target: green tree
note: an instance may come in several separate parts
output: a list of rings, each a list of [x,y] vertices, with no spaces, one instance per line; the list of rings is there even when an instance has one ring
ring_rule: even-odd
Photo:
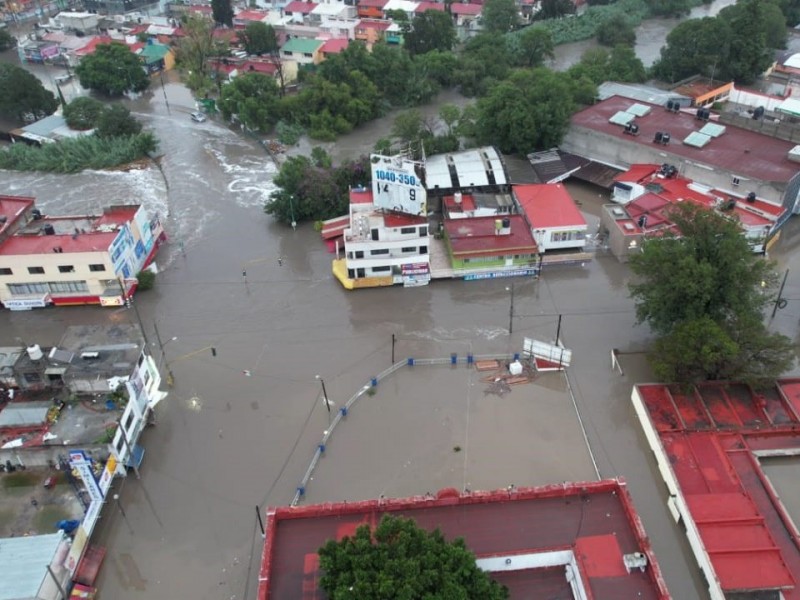
[[[247,73],[236,77],[233,81],[222,88],[222,95],[218,104],[223,115],[226,119],[230,119],[234,116],[249,129],[257,130],[263,133],[269,132],[280,119],[279,94],[279,86],[272,77],[259,73]]]
[[[434,50],[427,53],[413,57],[414,68],[425,75],[429,79],[436,82],[443,87],[448,88],[454,85],[456,81],[456,72],[459,67],[459,59],[455,52]],[[377,48],[377,46],[373,48],[373,54]]]
[[[654,75],[662,80],[673,82],[698,74],[719,77],[730,52],[732,32],[727,22],[721,19],[707,17],[700,19],[692,19],[679,23],[667,36],[665,45],[660,52],[660,57],[653,67]]]
[[[114,103],[100,112],[97,120],[96,131],[97,136],[106,138],[110,137],[127,136],[137,135],[142,131],[142,126],[140,122],[132,116],[129,110],[123,105],[118,103]]]
[[[320,567],[323,573],[319,584],[330,600],[343,600],[355,597],[365,600],[393,598],[451,598],[483,600],[500,600],[508,598],[508,590],[494,581],[477,567],[474,556],[460,537],[448,543],[439,530],[429,532],[422,529],[411,519],[385,515],[373,533],[368,525],[361,525],[353,537],[347,536],[340,541],[329,540],[319,551]]]
[[[605,46],[614,47],[620,44],[633,47],[636,41],[636,32],[634,27],[624,14],[614,13],[608,18],[602,21],[597,29],[597,38],[599,43]]]
[[[762,0],[742,0],[735,5],[723,9],[717,18],[728,23],[731,33],[729,52],[723,64],[723,76],[727,79],[732,79],[745,84],[750,84],[768,68],[772,61],[772,48],[783,47],[786,39],[785,20],[779,9],[772,3]]]
[[[425,123],[422,115],[420,111],[416,109],[411,109],[402,112],[395,118],[392,129],[392,135],[402,142],[411,143],[419,141],[425,128]]]
[[[637,317],[640,322],[648,322],[656,333],[668,333],[676,323],[707,317],[718,323],[724,322],[731,314],[758,314],[771,299],[770,294],[765,294],[761,282],[772,283],[775,277],[770,263],[755,255],[742,235],[738,223],[713,211],[706,210],[689,203],[682,203],[670,211],[670,218],[681,233],[680,237],[665,235],[662,243],[656,241],[644,243],[641,254],[634,255],[631,261],[631,270],[642,280],[630,286],[631,293],[637,304]]]
[[[519,23],[519,15],[517,3],[513,0],[486,0],[481,11],[481,23],[484,30],[490,33],[506,33],[515,29]]]
[[[447,13],[434,10],[427,10],[423,13],[415,16],[409,25],[404,27],[404,47],[412,55],[420,55],[434,50],[445,51],[450,51],[456,42],[455,28],[451,16]]]
[[[125,44],[113,42],[108,44],[98,44],[94,52],[82,59],[76,70],[80,83],[84,87],[98,92],[108,96],[119,96],[129,91],[142,92],[149,86],[150,80],[144,69],[141,60]]]
[[[82,96],[73,100],[64,107],[63,114],[68,126],[73,129],[80,130],[86,130],[94,128],[97,124],[98,118],[105,108],[103,104],[97,100],[87,96]]]
[[[690,383],[705,379],[726,379],[752,381],[776,377],[791,366],[794,359],[792,343],[782,335],[769,333],[763,323],[763,311],[774,299],[775,274],[771,263],[753,254],[736,221],[709,210],[686,203],[673,207],[669,216],[681,233],[679,237],[667,234],[661,238],[645,241],[641,253],[632,257],[631,268],[638,280],[628,286],[635,300],[638,322],[647,322],[660,337],[655,346],[651,361],[657,373],[664,379],[681,383]]]
[[[233,9],[231,4],[231,0],[211,0],[212,14],[214,22],[221,25],[232,27],[233,13]]]
[[[785,17],[788,27],[795,27],[800,21],[800,0],[777,0],[776,3]]]
[[[214,25],[212,21],[198,14],[191,14],[185,20],[182,26],[184,34],[179,43],[178,58],[182,68],[187,73],[186,84],[190,89],[202,95],[213,88],[209,66],[210,59],[217,57],[227,56],[229,52],[227,40],[217,39],[214,35]]]
[[[272,52],[278,44],[277,36],[271,25],[258,21],[252,21],[247,24],[244,30],[238,34],[244,45],[245,50],[250,54],[257,55],[261,55]]]
[[[469,96],[483,96],[493,84],[506,78],[513,62],[510,46],[505,40],[505,36],[499,36],[488,33],[481,33],[467,42],[461,55],[458,68],[454,74],[454,82],[460,86],[462,94]]]
[[[543,65],[546,59],[552,59],[554,56],[554,45],[552,35],[549,30],[539,26],[526,27],[520,34],[508,38],[507,43],[511,46],[510,51],[515,58],[515,62],[518,66],[533,67],[538,67]]]
[[[550,148],[558,145],[567,129],[575,104],[570,80],[567,74],[553,72],[543,67],[534,70],[515,71],[508,79],[493,85],[486,96],[478,101],[478,140],[482,143],[497,145],[504,153],[526,154],[534,150]]]
[[[23,122],[29,114],[36,119],[40,119],[55,112],[59,105],[53,93],[45,89],[39,79],[24,69],[8,63],[0,63],[0,115]]]
[[[17,42],[16,38],[8,31],[8,28],[0,29],[0,51],[4,51],[16,46]]]
[[[440,106],[438,115],[441,120],[446,126],[448,135],[455,135],[457,125],[462,116],[462,112],[460,108],[453,104],[448,103]]]

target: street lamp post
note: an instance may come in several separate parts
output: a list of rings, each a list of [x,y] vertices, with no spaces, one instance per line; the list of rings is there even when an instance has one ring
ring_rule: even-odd
[[[113,497],[120,513],[121,513],[124,520],[131,534],[133,534],[133,530],[128,520],[125,512],[120,501],[120,497],[119,494],[114,494]]]
[[[322,389],[323,397],[327,410],[330,416],[331,411],[331,407],[330,402],[328,397],[324,380],[318,373],[315,378],[320,381]]]
[[[513,332],[513,327],[514,305],[515,287],[513,281],[508,288],[507,286],[505,290],[510,291],[509,321],[508,330],[510,336]]]
[[[154,329],[160,350],[160,357],[158,365],[159,370],[162,362],[163,362],[167,371],[167,385],[172,386],[174,382],[174,378],[169,361],[166,360],[165,351],[165,346],[172,342],[178,340],[177,336],[174,336],[165,342],[162,342],[157,324],[154,320]]]

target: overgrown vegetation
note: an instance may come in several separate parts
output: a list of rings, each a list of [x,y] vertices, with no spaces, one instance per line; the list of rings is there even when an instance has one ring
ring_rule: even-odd
[[[136,276],[137,282],[138,280],[137,289],[139,291],[146,291],[151,289],[155,286],[156,276],[150,269],[146,269],[139,272]]]
[[[0,152],[0,168],[11,170],[52,172],[59,173],[74,173],[87,169],[105,169],[128,163],[148,155],[157,149],[157,140],[151,132],[144,132],[136,135],[108,138],[89,136],[64,140],[39,147],[18,143]]]
[[[389,598],[484,600],[502,600],[508,598],[508,589],[493,580],[477,566],[475,557],[460,537],[448,543],[438,529],[430,532],[419,527],[412,519],[385,514],[373,532],[369,525],[361,525],[353,536],[346,536],[339,541],[330,540],[318,551],[321,571],[320,586],[330,600],[381,600]]]
[[[638,322],[647,322],[659,337],[649,358],[659,380],[689,385],[704,380],[736,380],[755,384],[773,379],[788,370],[794,361],[794,346],[789,338],[769,331],[764,324],[764,309],[775,301],[776,276],[773,263],[753,254],[736,221],[709,210],[684,202],[671,209],[670,219],[682,234],[679,238],[669,233],[642,244],[642,253],[632,256],[631,269],[638,279],[628,286],[635,301]]]
[[[272,193],[270,200],[264,207],[265,212],[272,215],[279,221],[287,224],[309,220],[323,220],[339,216],[347,212],[350,187],[369,186],[371,175],[371,171],[368,158],[364,157],[332,167],[330,158],[322,148],[314,148],[313,158],[301,156],[289,158],[282,166],[274,181],[280,189]]]

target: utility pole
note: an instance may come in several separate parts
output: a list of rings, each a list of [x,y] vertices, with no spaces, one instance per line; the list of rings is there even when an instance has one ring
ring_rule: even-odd
[[[324,380],[320,375],[316,375],[316,378],[320,381],[322,389],[323,394],[323,398],[329,415],[330,420],[331,406],[328,397]]]
[[[559,346],[560,344],[560,333],[562,320],[562,316],[560,313],[558,316],[557,330],[556,332],[555,345]]]
[[[153,321],[154,329],[160,350],[161,356],[160,355],[159,368],[162,362],[163,362],[167,372],[167,382],[169,386],[173,386],[174,378],[169,362],[166,359],[164,346],[165,346],[161,339],[159,330],[157,326],[157,321]],[[174,337],[167,341],[168,343],[177,339],[178,338]]]
[[[513,325],[514,307],[514,303],[515,287],[513,281],[508,289],[510,290],[509,322],[508,329],[510,336],[513,332]]]
[[[393,365],[395,362],[395,349],[396,337],[394,333],[392,335],[391,356],[391,364]]]
[[[120,497],[119,494],[114,494],[113,497],[116,503],[120,513],[121,513],[126,524],[131,534],[134,533],[129,521],[120,501]]]
[[[787,268],[784,275],[778,294],[775,300],[772,313],[770,319],[774,318],[778,309],[783,309],[787,305],[787,301],[782,296],[783,291],[789,274],[789,269]]]
[[[163,69],[160,74],[160,78],[162,90],[164,96],[165,102],[166,107],[169,115],[171,115],[170,105],[169,104],[167,96],[163,79]]]

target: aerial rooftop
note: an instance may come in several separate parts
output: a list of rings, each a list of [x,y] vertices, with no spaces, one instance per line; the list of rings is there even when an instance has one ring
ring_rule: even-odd
[[[782,501],[765,471],[765,464],[775,457],[797,456],[800,452],[800,379],[779,380],[757,392],[747,385],[734,383],[706,383],[685,392],[676,387],[657,384],[635,386],[632,397],[634,406],[669,491],[671,506],[683,519],[692,549],[712,592],[721,595],[742,594],[742,598],[777,598],[776,591],[786,600],[797,600],[800,596],[800,551],[795,523]]]
[[[259,582],[258,600],[298,599],[321,600],[324,596],[318,587],[319,573],[317,550],[328,540],[352,535],[361,524],[376,525],[384,513],[411,517],[424,529],[439,528],[448,541],[461,536],[478,560],[478,565],[511,590],[511,598],[576,598],[567,577],[575,575],[573,583],[586,592],[582,597],[597,600],[616,600],[631,598],[639,600],[665,600],[670,597],[648,540],[624,483],[615,479],[589,483],[562,484],[537,488],[511,488],[490,492],[459,493],[453,489],[442,490],[437,494],[407,498],[268,509],[266,535]]]
[[[682,142],[691,134],[699,132],[708,123],[697,120],[692,112],[671,112],[658,105],[635,101],[619,96],[613,96],[572,115],[572,127],[585,128],[617,138],[620,142],[633,143],[652,148],[655,132],[668,132],[671,136],[671,143],[664,147],[664,151],[707,166],[720,168],[761,181],[787,182],[800,171],[800,165],[789,160],[788,153],[796,145],[790,142],[726,124],[723,132],[714,137],[703,147],[696,147]],[[643,116],[636,117],[635,122],[639,127],[639,136],[625,135],[623,126],[609,121],[619,113],[624,113],[636,105],[651,109]]]

